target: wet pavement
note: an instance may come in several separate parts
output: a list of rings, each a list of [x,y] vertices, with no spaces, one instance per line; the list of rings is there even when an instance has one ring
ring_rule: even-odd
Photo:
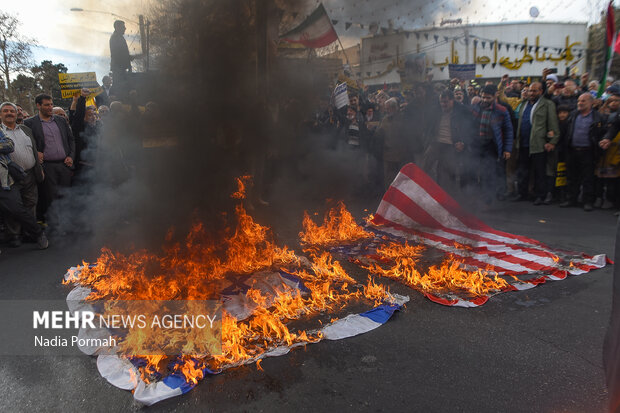
[[[226,371],[220,375],[206,378],[190,393],[160,403],[145,410],[156,412],[173,411],[403,411],[600,412],[605,411],[606,397],[601,353],[611,305],[612,266],[590,273],[547,284],[531,290],[497,295],[481,308],[470,309],[446,307],[430,302],[415,291],[391,282],[392,291],[411,296],[410,304],[382,327],[363,335],[339,341],[323,342],[296,349],[287,355],[263,360],[261,372],[252,365]],[[130,411],[139,409],[130,393],[113,387],[100,377],[93,357],[0,357],[0,411]],[[594,253],[613,254],[616,219],[610,211],[585,212],[580,209],[561,209],[557,207],[505,202],[477,214],[487,223],[499,229],[537,239],[552,246]],[[59,282],[68,267],[96,257],[99,246],[83,238],[50,236],[51,248],[39,252],[32,243],[17,249],[2,248],[0,256],[0,299],[65,299],[68,289]],[[259,222],[272,225],[277,238],[291,245],[301,227],[302,212],[305,205],[315,205],[318,210],[323,202],[307,200],[256,209],[255,215]],[[377,200],[349,205],[358,218],[364,215],[363,208],[375,209]],[[10,339],[10,332],[4,331],[1,339]]]

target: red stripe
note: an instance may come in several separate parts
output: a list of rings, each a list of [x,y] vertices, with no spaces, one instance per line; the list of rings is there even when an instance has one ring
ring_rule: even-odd
[[[484,304],[488,301],[489,297],[490,296],[480,296],[475,299],[469,301],[477,305],[478,306],[480,306]]]
[[[566,278],[568,276],[568,272],[564,270],[556,270],[552,272],[551,271],[551,275],[562,280]]]
[[[426,293],[423,294],[430,300],[437,303],[448,306],[453,306],[459,301],[457,300],[450,300],[443,298],[437,296],[432,294]]]

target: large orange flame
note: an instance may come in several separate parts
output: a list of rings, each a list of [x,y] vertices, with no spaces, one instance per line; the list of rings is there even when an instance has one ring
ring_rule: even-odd
[[[141,300],[205,300],[219,297],[222,281],[232,274],[253,274],[263,270],[284,270],[300,278],[308,292],[303,294],[298,290],[284,287],[275,289],[274,295],[268,297],[259,289],[251,288],[245,293],[247,301],[255,306],[251,316],[243,321],[224,311],[221,325],[222,351],[220,355],[206,355],[197,343],[204,341],[204,337],[192,336],[193,343],[187,343],[185,355],[177,356],[171,372],[183,374],[189,382],[195,383],[204,376],[203,368],[221,369],[259,360],[267,352],[281,346],[290,346],[319,341],[322,337],[320,330],[290,330],[288,324],[292,320],[326,311],[338,311],[354,299],[374,303],[381,303],[391,299],[390,293],[381,285],[369,278],[366,285],[359,285],[327,251],[308,250],[309,260],[299,258],[290,248],[277,246],[273,240],[269,228],[256,223],[240,204],[235,207],[237,226],[228,236],[212,237],[201,223],[196,223],[183,242],[172,243],[172,231],[166,236],[167,244],[159,254],[143,250],[124,255],[105,247],[93,266],[86,262],[65,281],[92,288],[88,299]],[[349,237],[360,239],[370,236],[355,223],[350,213],[340,204],[339,215],[330,215],[337,223],[328,225],[327,232],[339,231],[342,235],[329,235],[329,242],[341,241]],[[133,330],[120,347],[138,346],[146,341],[159,342],[178,338],[166,330]],[[170,357],[160,356],[142,356],[147,365],[139,368],[142,379],[148,382],[169,369]],[[239,190],[242,195],[246,176],[238,179]],[[316,238],[308,238],[313,244]]]
[[[318,225],[314,223],[307,212],[304,213],[303,224],[303,230],[299,235],[302,242],[307,245],[320,246],[330,246],[345,243],[350,243],[365,239],[372,238],[373,234],[364,230],[361,226],[356,223],[352,215],[346,208],[343,202],[339,201],[336,207],[332,208],[325,214],[322,225]]]

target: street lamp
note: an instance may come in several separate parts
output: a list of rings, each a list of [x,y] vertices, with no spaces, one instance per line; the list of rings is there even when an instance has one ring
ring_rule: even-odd
[[[119,18],[137,25],[139,25],[139,23],[123,16],[118,15],[114,13],[110,12],[96,10],[92,10],[75,7],[70,9],[70,11],[75,12],[85,12],[94,13],[105,14],[113,16]]]

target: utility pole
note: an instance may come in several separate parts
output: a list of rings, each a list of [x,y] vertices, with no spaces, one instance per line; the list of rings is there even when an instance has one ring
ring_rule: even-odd
[[[145,71],[148,72],[149,70],[149,47],[150,23],[147,19],[146,22],[143,15],[139,15],[140,44],[141,44],[142,53],[145,58]]]

